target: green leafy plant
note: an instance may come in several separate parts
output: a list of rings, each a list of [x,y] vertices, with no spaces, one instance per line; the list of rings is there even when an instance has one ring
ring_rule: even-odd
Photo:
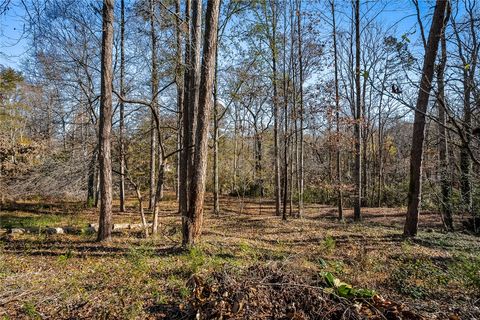
[[[327,288],[326,292],[335,294],[341,297],[346,298],[372,298],[375,294],[374,290],[354,288],[351,284],[346,283],[337,278],[330,272],[326,272],[322,275],[325,281],[329,287]]]
[[[201,248],[197,247],[192,247],[194,248],[190,248],[183,258],[185,261],[185,272],[188,274],[194,274],[200,271],[200,268],[205,265],[207,261],[207,257],[206,255]]]
[[[322,246],[327,253],[333,253],[333,250],[334,252],[336,246],[336,242],[331,236],[327,236],[323,241]]]
[[[31,302],[26,302],[22,307],[23,312],[31,319],[41,319],[41,317],[37,310],[36,309],[35,304]]]
[[[400,264],[391,276],[391,280],[399,292],[416,299],[424,298],[430,295],[446,284],[451,280],[451,276],[439,267],[430,261],[423,259],[410,258],[407,256],[401,260]]]
[[[464,284],[465,288],[471,289],[472,291],[477,292],[480,290],[480,258],[477,257],[472,259],[465,256],[459,256],[456,261],[449,268],[449,273],[451,274],[459,280]]]
[[[66,253],[59,256],[58,259],[59,262],[64,263],[68,260],[74,257],[74,252],[69,248],[66,252]]]

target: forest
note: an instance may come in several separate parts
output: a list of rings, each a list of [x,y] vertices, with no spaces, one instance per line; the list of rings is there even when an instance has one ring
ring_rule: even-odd
[[[480,319],[480,0],[11,0],[0,0],[0,319],[406,319]]]

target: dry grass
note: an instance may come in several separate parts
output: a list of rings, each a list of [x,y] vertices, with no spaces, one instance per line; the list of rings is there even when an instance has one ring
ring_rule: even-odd
[[[180,247],[180,221],[174,200],[162,202],[161,234],[155,239],[143,239],[140,232],[116,233],[111,244],[96,244],[94,235],[4,235],[0,243],[0,317],[6,319],[81,318],[130,319],[152,319],[164,317],[190,294],[185,282],[195,273],[208,278],[212,271],[222,269],[226,265],[242,270],[253,265],[281,264],[282,268],[297,274],[316,274],[327,271],[356,287],[373,289],[385,296],[407,303],[426,316],[442,319],[455,314],[468,318],[479,315],[480,269],[480,238],[459,232],[450,234],[441,233],[440,217],[434,213],[421,216],[421,232],[415,240],[404,240],[401,235],[404,210],[387,208],[365,209],[363,223],[336,221],[334,208],[309,204],[304,218],[284,221],[273,215],[273,202],[223,197],[221,204],[222,212],[221,216],[211,216],[211,208],[207,207],[202,242],[195,250],[183,251]],[[50,204],[26,203],[0,212],[0,226],[84,226],[97,220],[96,210],[83,208],[76,204]],[[115,222],[140,222],[132,199],[127,213],[115,214]],[[353,214],[347,209],[346,218]]]

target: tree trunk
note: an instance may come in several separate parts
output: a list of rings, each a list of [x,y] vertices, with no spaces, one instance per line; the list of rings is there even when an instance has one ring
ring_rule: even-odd
[[[154,4],[155,0],[149,0],[150,12],[150,25],[151,47],[151,91],[153,108],[157,108],[156,101],[156,94],[159,86],[157,64],[157,41],[155,29],[155,8]],[[154,211],[155,199],[155,192],[156,156],[157,143],[156,138],[156,129],[154,116],[152,110],[150,124],[150,162],[149,164],[150,168],[149,191],[150,191],[149,198],[149,209]]]
[[[278,102],[277,71],[277,60],[276,27],[277,29],[276,8],[275,1],[271,1],[272,11],[272,36],[270,40],[270,48],[272,56],[272,76],[273,94],[274,128],[274,183],[275,185],[274,189],[275,197],[275,212],[277,216],[280,216],[281,189],[280,186],[280,164],[279,141],[279,124],[280,112]]]
[[[96,170],[95,177],[95,189],[94,206],[96,208],[100,208],[100,170]],[[100,162],[99,157],[98,155],[97,158],[98,162]]]
[[[264,196],[263,172],[263,167],[262,163],[263,159],[262,154],[262,137],[260,133],[259,134],[258,129],[254,129],[256,130],[254,142],[255,156],[255,162],[256,184],[256,190],[258,190],[258,193],[261,198],[265,197]]]
[[[127,178],[134,188],[136,193],[137,199],[139,205],[139,209],[141,218],[142,227],[144,231],[144,234],[146,238],[149,236],[148,230],[148,226],[143,206],[143,197],[141,193],[139,185],[133,181],[131,177],[127,175]],[[126,168],[126,163],[125,166]]]
[[[178,129],[177,138],[177,148],[179,151],[182,147],[183,136],[182,122],[184,91],[184,69],[182,63],[182,35],[181,26],[182,22],[180,18],[181,14],[180,10],[181,2],[180,0],[175,0],[175,11],[176,15],[175,19],[176,27],[176,74],[177,98],[177,109],[178,113],[177,124]],[[180,199],[181,187],[181,176],[180,171],[182,170],[181,165],[181,153],[178,153],[176,162],[177,168],[176,172],[177,184],[176,195],[178,202]]]
[[[140,190],[137,185],[135,189],[136,191],[137,199],[138,201],[141,218],[142,227],[144,231],[144,234],[146,238],[149,236],[148,230],[148,226],[144,211],[143,204],[143,198],[141,194]]]
[[[119,137],[120,151],[120,191],[119,189],[120,197],[120,212],[125,212],[125,145],[124,141],[125,129],[125,106],[123,100],[120,103],[120,129]],[[124,74],[125,76],[125,47],[124,43],[125,37],[125,5],[124,0],[121,0],[121,11],[120,34],[120,91],[123,98],[125,95]]]
[[[302,31],[301,24],[301,13],[302,1],[300,0],[298,2],[297,16],[298,30],[298,48],[299,70],[300,81],[299,86],[300,93],[299,119],[300,117],[299,140],[300,145],[299,148],[299,160],[298,166],[299,170],[298,175],[299,176],[298,180],[298,211],[299,209],[298,216],[302,217],[304,213],[304,128],[303,130],[304,122],[304,97],[303,86],[304,82],[303,65]]]
[[[187,33],[185,36],[185,59],[184,63],[185,67],[184,76],[184,93],[182,111],[182,148],[180,154],[179,190],[179,210],[182,217],[182,233],[185,234],[187,232],[186,227],[188,219],[188,189],[189,191],[188,175],[190,154],[190,114],[189,109],[190,95],[190,91],[187,87],[191,80],[191,43],[189,31],[190,29],[190,16],[191,4],[190,0],[185,0],[185,23],[188,25],[185,29]]]
[[[418,97],[415,110],[412,141],[410,165],[410,179],[408,197],[408,208],[404,230],[404,236],[416,236],[418,228],[419,208],[421,200],[422,167],[423,153],[423,149],[425,137],[425,122],[428,103],[434,71],[434,66],[437,54],[441,31],[445,15],[446,1],[442,0],[437,0],[434,12],[432,23],[429,34],[427,47],[426,49]]]
[[[219,203],[219,156],[218,152],[219,142],[219,125],[218,102],[218,64],[215,64],[214,87],[213,94],[214,98],[213,113],[213,168],[213,184],[214,188],[213,193],[214,202],[213,207],[213,213],[218,216],[220,212]],[[216,50],[216,54],[215,61],[219,60],[218,59],[218,50]],[[218,34],[217,36],[217,44],[218,42]]]
[[[154,206],[154,201],[155,201],[154,197],[155,193],[155,185],[156,163],[156,139],[154,121],[152,116],[152,118],[150,122],[151,133],[150,138],[150,156],[149,169],[150,167],[149,176],[149,209],[152,210]]]
[[[186,48],[186,64],[189,68],[185,78],[185,83],[188,89],[185,90],[184,113],[184,136],[185,162],[184,166],[186,175],[186,181],[185,186],[186,190],[185,199],[185,203],[182,209],[183,225],[183,230],[184,246],[186,237],[192,230],[188,228],[191,224],[190,209],[190,199],[191,195],[194,191],[194,187],[192,183],[194,171],[194,155],[192,150],[196,150],[196,142],[195,138],[199,99],[200,73],[200,60],[202,25],[202,1],[197,0],[193,0],[192,5],[190,9],[190,1],[187,0],[187,17],[189,20],[191,8],[192,9],[192,20],[190,26],[190,41],[187,41]]]
[[[291,119],[289,127],[289,135],[290,139],[289,154],[290,165],[289,172],[289,216],[295,216],[298,217],[298,211],[295,215],[293,214],[294,192],[299,196],[299,131],[299,125],[298,121],[299,117],[298,108],[297,104],[298,100],[297,84],[297,65],[296,58],[301,59],[298,55],[301,51],[295,41],[299,34],[298,30],[299,8],[298,0],[292,3],[291,1],[289,14],[290,22],[290,43],[289,66],[289,78],[291,94],[291,109],[289,113]],[[297,210],[298,208],[298,200],[297,202]]]
[[[470,214],[472,213],[472,189],[471,180],[472,164],[470,155],[469,151],[471,138],[471,128],[472,120],[471,113],[470,98],[466,99],[467,95],[470,95],[470,90],[466,89],[467,93],[465,94],[464,111],[463,109],[464,114],[463,119],[464,126],[463,131],[464,131],[465,139],[460,148],[460,186],[464,212]]]
[[[233,165],[233,170],[232,189],[232,193],[234,194],[238,193],[237,179],[238,163],[238,138],[237,140],[238,134],[238,116],[239,118],[237,104],[234,104],[235,108],[234,131],[234,138]]]
[[[190,127],[189,132],[189,146],[194,146],[195,144],[196,127],[199,104],[199,92],[201,77],[201,47],[202,25],[202,0],[193,0],[191,39],[191,69],[189,93],[189,123]],[[192,181],[193,177],[193,169],[189,169],[193,166],[194,155],[189,156],[189,164],[188,177],[189,181]]]
[[[91,158],[88,169],[87,190],[87,207],[91,207],[95,205],[96,193],[96,189],[95,182],[97,173],[98,149],[98,144],[93,151],[91,157]]]
[[[195,144],[194,165],[192,169],[193,173],[190,191],[188,217],[185,229],[186,233],[183,236],[183,244],[187,246],[194,246],[200,237],[203,220],[203,209],[205,189],[208,149],[208,141],[209,123],[212,104],[211,100],[213,83],[215,71],[217,43],[218,24],[220,0],[208,0],[206,13],[205,32],[201,78],[198,105],[198,115],[195,139]]]
[[[336,144],[336,176],[338,188],[337,193],[337,198],[338,216],[339,220],[343,220],[343,195],[342,191],[341,158],[341,150],[340,152],[341,145],[338,140],[339,138],[339,117],[340,111],[339,98],[340,100],[339,91],[338,68],[338,59],[337,44],[336,29],[335,8],[335,4],[334,0],[332,0],[331,3],[332,18],[333,28],[333,36],[334,58],[335,87],[335,106],[336,110],[335,114],[336,120],[336,137],[337,135]]]
[[[112,228],[112,175],[111,152],[112,105],[112,75],[113,77],[112,62],[113,36],[114,31],[113,27],[114,23],[114,0],[103,0],[102,25],[101,84],[100,115],[99,116],[99,160],[100,182],[100,210],[99,227],[97,241],[110,241]]]
[[[447,59],[447,47],[445,35],[445,30],[450,14],[450,7],[447,3],[447,12],[441,34],[441,58],[438,66],[437,75],[438,95],[437,99],[438,111],[439,150],[441,190],[442,198],[441,209],[445,226],[448,231],[453,231],[453,223],[451,201],[451,182],[449,172],[448,147],[447,134],[446,108],[445,91],[444,75]]]
[[[283,172],[282,176],[283,180],[283,199],[282,216],[282,220],[286,220],[287,203],[288,195],[288,179],[289,181],[288,172],[288,149],[289,143],[288,120],[288,92],[287,88],[288,84],[287,82],[286,55],[286,43],[287,21],[286,19],[287,11],[286,7],[287,5],[285,1],[284,6],[284,23],[283,46],[283,101],[284,121],[283,136],[284,140],[283,145]]]
[[[360,5],[360,1],[356,0],[355,7],[355,42],[356,46],[355,57],[355,85],[356,89],[355,118],[354,132],[355,140],[355,165],[354,176],[355,186],[354,215],[354,221],[360,221],[361,219],[362,187],[362,129],[361,125],[362,119],[361,120],[362,112],[361,98],[360,73],[360,17],[359,13]]]
[[[472,213],[472,193],[471,178],[472,164],[469,151],[471,141],[472,129],[471,131],[472,121],[471,96],[472,84],[472,80],[468,70],[465,67],[463,71],[464,75],[463,84],[464,88],[463,123],[463,131],[465,138],[460,148],[460,188],[464,212],[470,214]]]
[[[383,130],[384,126],[382,121],[382,108],[384,99],[384,95],[381,95],[379,104],[378,123],[378,172],[377,201],[377,205],[379,208],[382,204],[383,177],[383,164],[384,158],[383,149],[384,145]],[[384,76],[382,82],[382,87],[385,87],[387,79],[388,61],[387,59],[387,67],[384,73]]]
[[[159,149],[159,160],[157,180],[156,188],[154,197],[153,212],[152,234],[157,234],[158,230],[159,220],[158,222],[159,216],[159,203],[163,196],[164,174],[164,166],[163,151]],[[160,134],[158,129],[157,131],[158,132],[157,139],[161,145],[161,139]],[[157,120],[157,128],[159,128],[159,124]]]
[[[472,116],[471,95],[475,85],[474,82],[475,73],[478,57],[479,47],[477,39],[476,28],[474,21],[476,17],[474,12],[471,6],[466,6],[465,10],[468,14],[469,20],[468,19],[470,35],[468,47],[464,48],[467,44],[460,37],[459,31],[454,20],[452,20],[453,28],[457,43],[459,56],[463,64],[463,115],[462,132],[458,134],[463,135],[462,142],[460,149],[460,188],[463,205],[463,211],[470,214],[472,213],[472,187],[471,178],[472,164],[470,151],[472,136]],[[464,56],[468,53],[468,57]]]

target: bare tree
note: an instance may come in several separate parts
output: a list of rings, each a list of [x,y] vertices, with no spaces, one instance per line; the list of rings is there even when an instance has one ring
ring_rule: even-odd
[[[419,208],[421,200],[422,169],[423,151],[425,136],[425,122],[430,90],[434,74],[434,66],[437,54],[440,37],[444,22],[446,5],[447,1],[441,0],[437,0],[433,16],[426,49],[422,71],[422,75],[415,112],[410,160],[410,179],[408,197],[408,208],[404,230],[404,236],[416,236],[418,228]]]
[[[149,15],[150,29],[151,51],[151,82],[152,108],[157,110],[157,94],[159,85],[157,55],[157,43],[155,11],[155,4],[156,0],[149,0]],[[149,191],[149,208],[154,211],[155,197],[155,185],[156,163],[156,153],[157,145],[155,121],[154,116],[152,111],[150,122],[150,162],[149,166],[150,170]]]
[[[441,209],[444,219],[444,223],[447,230],[453,231],[453,223],[451,201],[451,181],[449,173],[449,165],[447,131],[446,110],[445,87],[444,75],[447,62],[447,44],[445,35],[445,31],[450,15],[451,9],[449,4],[447,2],[447,12],[441,32],[441,57],[437,69],[437,79],[438,93],[437,97],[438,119],[438,125],[439,135],[438,139],[439,147],[438,146],[440,162],[440,178],[442,199]]]
[[[113,76],[112,63],[113,36],[114,30],[114,0],[104,0],[102,14],[103,19],[102,26],[102,51],[101,74],[101,92],[99,124],[99,156],[100,178],[100,212],[98,236],[98,241],[110,241],[112,228],[112,175],[111,152],[112,107],[112,80]]]
[[[187,22],[181,20],[181,0],[175,0],[175,24],[176,32],[175,30],[176,38],[176,72],[175,77],[177,89],[177,119],[178,117],[177,126],[177,148],[180,150],[182,147],[183,136],[182,123],[182,112],[184,100],[184,70],[182,58],[183,54],[182,53],[182,24]],[[177,168],[176,173],[177,177],[177,187],[176,192],[177,200],[181,199],[180,198],[181,188],[181,177],[180,171],[182,170],[181,165],[181,158],[180,153],[177,156]]]
[[[120,191],[119,189],[120,197],[120,212],[125,212],[125,144],[124,140],[125,130],[125,105],[122,100],[120,103],[120,115],[119,124],[120,128],[119,139],[120,149],[119,147],[120,159]],[[125,96],[125,39],[125,5],[124,0],[121,0],[121,10],[120,33],[120,92],[122,96]]]
[[[190,18],[191,4],[191,0],[185,0],[185,22],[187,25],[185,39],[185,54],[184,63],[185,67],[184,76],[184,88],[185,86],[182,109],[182,148],[180,154],[179,192],[179,210],[182,217],[182,232],[184,236],[187,232],[188,214],[188,203],[189,177],[191,150],[191,135],[192,135],[190,123],[190,91],[187,87],[191,81],[191,76],[192,72],[191,67],[191,37],[189,32],[191,23]]]
[[[213,95],[214,96],[213,101],[213,152],[213,199],[213,212],[216,216],[220,213],[219,192],[220,192],[219,187],[219,120],[220,116],[219,112],[218,87],[218,63],[216,63],[215,66],[214,84]],[[217,49],[215,61],[219,60],[218,59],[218,51]],[[218,34],[217,36],[217,46],[218,44]]]
[[[463,99],[463,115],[461,131],[458,135],[463,135],[460,150],[460,188],[462,199],[464,212],[471,214],[473,202],[472,195],[472,180],[471,182],[472,166],[471,149],[472,137],[473,111],[471,97],[475,87],[474,80],[477,64],[480,47],[477,38],[477,30],[475,30],[475,21],[477,13],[475,9],[476,1],[465,1],[465,10],[468,16],[467,27],[468,32],[471,39],[470,47],[461,39],[459,27],[453,18],[452,23],[454,34],[457,44],[458,55],[463,65],[462,71]]]
[[[302,22],[301,24],[302,16],[302,2],[303,1],[299,0],[297,4],[297,17],[298,39],[298,48],[299,70],[300,81],[299,86],[299,93],[300,97],[299,101],[300,105],[299,112],[300,121],[299,126],[299,144],[300,142],[299,151],[299,155],[298,166],[299,170],[298,187],[298,215],[299,217],[303,216],[304,210],[304,88],[304,74],[302,38]]]
[[[218,24],[220,0],[209,0],[207,4],[205,28],[205,34],[203,48],[202,68],[199,95],[198,104],[198,116],[196,129],[195,142],[194,165],[192,169],[193,173],[190,189],[188,216],[184,229],[186,232],[183,236],[183,244],[189,246],[194,245],[200,237],[203,220],[203,209],[206,179],[207,160],[208,150],[208,140],[209,124],[211,111],[213,83],[215,72]]]
[[[340,98],[339,91],[338,68],[337,35],[336,25],[335,10],[335,1],[331,0],[332,28],[334,56],[335,90],[335,108],[336,128],[337,140],[339,135],[339,124],[340,106],[339,102]],[[336,148],[336,165],[337,169],[336,176],[338,187],[337,195],[338,217],[341,221],[343,218],[343,201],[342,186],[341,163],[341,157],[340,146],[337,141]]]
[[[283,200],[282,213],[282,220],[287,220],[286,212],[287,212],[288,189],[289,185],[289,177],[288,173],[289,161],[289,157],[288,150],[290,142],[289,123],[289,90],[288,90],[290,79],[288,78],[291,70],[289,68],[287,76],[287,60],[286,56],[287,50],[287,3],[285,0],[284,5],[284,11],[283,15],[284,19],[283,23],[282,50],[283,80],[282,84],[283,104],[283,166],[282,170],[283,194],[282,202]]]
[[[354,220],[358,221],[361,220],[362,190],[362,122],[362,116],[363,112],[361,100],[361,90],[360,79],[361,75],[360,64],[360,55],[361,51],[360,42],[360,1],[356,0],[355,5],[355,80],[355,90],[356,94],[355,107],[355,116],[354,114],[355,121],[354,127],[355,145],[355,166],[354,171],[355,189],[354,212]]]
[[[280,184],[280,172],[279,131],[280,111],[279,106],[277,70],[278,57],[277,44],[277,18],[276,1],[270,1],[271,13],[271,33],[269,37],[269,46],[271,51],[272,67],[272,76],[271,74],[273,89],[273,95],[272,99],[273,101],[274,123],[274,177],[275,207],[275,212],[278,217],[280,214],[281,191]],[[267,10],[265,7],[265,15],[267,15]]]

